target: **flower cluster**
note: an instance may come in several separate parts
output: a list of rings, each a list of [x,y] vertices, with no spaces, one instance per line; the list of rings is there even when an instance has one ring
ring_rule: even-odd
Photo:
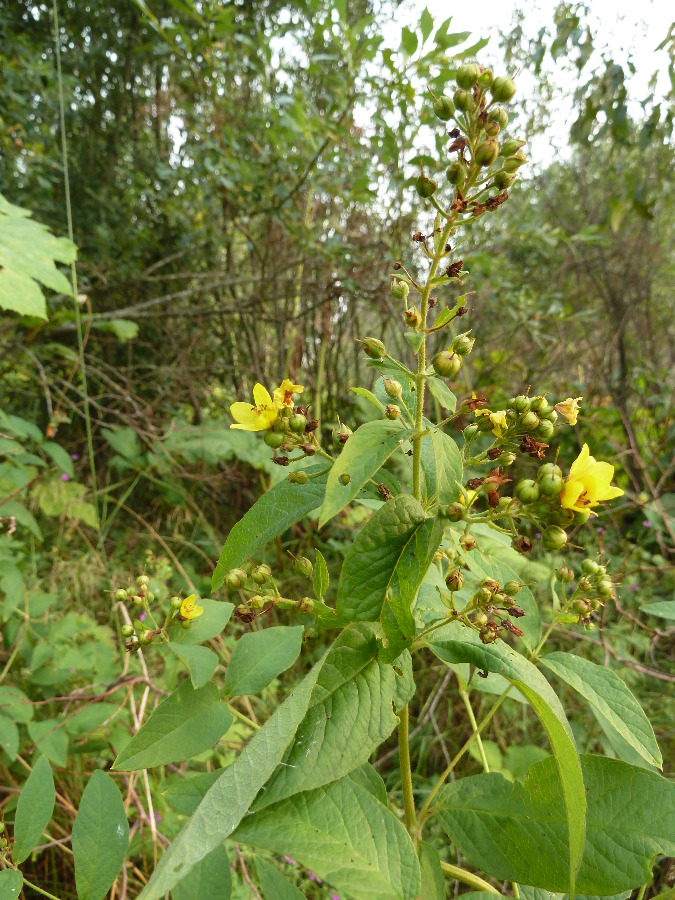
[[[272,397],[262,384],[256,383],[253,389],[254,404],[242,402],[236,402],[231,405],[230,412],[236,423],[229,425],[233,429],[238,429],[248,431],[259,431],[266,430],[272,427],[283,410],[293,407],[293,395],[302,393],[304,389],[301,385],[292,383],[289,379],[284,379],[279,387],[275,388]]]
[[[127,650],[135,650],[142,646],[148,645],[156,639],[164,643],[169,640],[168,626],[173,625],[181,625],[185,630],[189,628],[193,620],[203,615],[204,609],[197,601],[196,594],[191,594],[185,598],[174,596],[170,599],[162,624],[158,623],[151,605],[156,599],[155,594],[150,589],[150,576],[143,574],[136,577],[136,584],[125,589],[120,587],[112,594],[116,603],[125,604],[131,600],[137,611],[132,623],[128,621],[129,616],[125,613],[126,622],[121,627],[121,634],[127,641],[125,645]],[[158,582],[160,590],[166,588]]]

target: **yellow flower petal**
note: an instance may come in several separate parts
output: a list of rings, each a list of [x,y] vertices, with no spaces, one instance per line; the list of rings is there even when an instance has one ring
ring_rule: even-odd
[[[560,496],[561,507],[583,512],[589,510],[603,502],[623,495],[623,491],[610,483],[614,475],[614,466],[606,462],[596,460],[591,455],[587,444],[584,444],[579,456],[572,464],[562,492]]]
[[[576,398],[569,398],[555,405],[554,408],[556,411],[567,419],[568,423],[572,426],[576,425],[579,411],[580,411],[580,403],[583,399],[583,397]]]
[[[273,405],[272,398],[266,388],[261,383],[255,383],[253,390],[253,395],[256,407],[260,408],[265,407],[269,407]]]
[[[274,403],[280,408],[293,405],[293,394],[301,394],[304,390],[302,385],[292,383],[289,379],[284,379],[279,387],[274,389]]]
[[[204,611],[203,607],[197,604],[195,595],[191,594],[183,600],[179,609],[179,614],[182,619],[189,621],[202,615]]]

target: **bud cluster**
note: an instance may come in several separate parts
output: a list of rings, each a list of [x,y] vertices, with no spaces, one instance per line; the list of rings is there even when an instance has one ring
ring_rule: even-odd
[[[607,575],[606,568],[593,559],[587,558],[581,563],[581,573],[573,593],[562,605],[556,616],[557,621],[561,624],[579,624],[590,630],[595,627],[591,617],[593,613],[599,612],[605,602],[614,596],[614,586],[611,578]],[[557,570],[557,577],[564,585],[573,582],[575,576],[573,571],[564,565]]]
[[[459,617],[464,623],[477,631],[483,644],[496,642],[500,629],[520,637],[524,634],[522,630],[510,620],[520,618],[526,614],[517,604],[515,598],[524,585],[514,580],[507,581],[502,588],[497,580],[489,578],[483,579],[462,612],[458,614],[454,604],[454,593],[462,589],[464,582],[464,576],[460,567],[454,566],[446,573],[445,582],[450,592],[450,598],[442,597],[454,615]]]
[[[172,624],[180,625],[186,629],[190,629],[192,620],[202,615],[203,609],[198,603],[194,595],[184,598],[178,596],[168,597],[168,589],[157,578],[153,581],[162,597],[157,597],[150,589],[151,578],[146,574],[141,574],[136,578],[135,583],[126,588],[118,588],[113,593],[113,599],[118,603],[133,604],[133,614],[129,617],[133,620],[121,625],[121,634],[126,641],[125,646],[127,650],[134,650],[150,644],[154,641],[165,642],[169,641],[168,627]],[[155,617],[157,613],[164,616],[161,625]]]
[[[312,456],[316,451],[316,441],[314,437],[314,432],[318,426],[318,421],[309,419],[308,407],[298,406],[284,406],[271,428],[265,432],[264,440],[267,445],[275,451],[286,453],[299,449],[307,456]],[[289,461],[287,457],[277,456],[274,461],[282,465],[287,465]],[[305,483],[296,478],[296,483]]]
[[[274,581],[272,571],[268,565],[252,565],[249,571],[241,566],[229,570],[224,579],[225,588],[231,593],[238,592],[241,600],[235,609],[236,616],[243,622],[250,622],[258,615],[268,612],[274,607],[281,609],[296,609],[303,613],[311,613],[314,608],[314,599],[307,597],[295,600],[281,596]],[[295,574],[303,578],[311,578],[313,570],[312,562],[306,557],[292,557],[292,567]]]

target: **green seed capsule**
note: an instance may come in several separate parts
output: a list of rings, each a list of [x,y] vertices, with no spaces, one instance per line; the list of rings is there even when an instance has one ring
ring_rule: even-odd
[[[460,89],[455,92],[453,97],[454,103],[457,109],[466,112],[474,108],[475,102],[470,91]]]
[[[540,490],[536,482],[530,479],[522,479],[516,486],[514,490],[515,497],[523,503],[533,503],[539,500],[540,494]]]
[[[439,119],[446,121],[452,118],[455,112],[455,108],[453,102],[447,97],[441,95],[434,103],[434,112]]]
[[[557,550],[561,550],[567,543],[567,534],[563,529],[557,526],[551,526],[548,530],[543,533],[542,539],[544,546],[550,549]]]
[[[501,129],[506,128],[509,119],[507,111],[501,107],[494,107],[490,112],[487,120],[497,122]]]
[[[270,430],[266,430],[264,437],[264,441],[266,445],[273,449],[278,449],[284,441],[284,436],[282,432]]]
[[[421,198],[426,199],[432,196],[437,189],[438,186],[436,182],[424,175],[419,175],[415,183],[415,186],[418,194]]]
[[[504,76],[497,76],[494,80],[491,86],[491,92],[492,96],[496,102],[508,102],[512,99],[516,92],[516,86],[514,82],[511,78]]]
[[[457,374],[461,368],[462,364],[462,360],[459,354],[450,350],[444,350],[435,355],[432,362],[434,369],[439,376],[446,378],[450,378]]]
[[[133,625],[129,624],[124,624],[121,628],[122,635],[126,638],[132,637],[134,633],[134,629]]]
[[[499,154],[499,143],[493,138],[486,138],[478,147],[475,154],[475,160],[477,164],[483,167],[490,166],[497,158]]]
[[[289,422],[291,430],[295,433],[304,433],[307,422],[306,418],[303,414],[296,413],[290,418]]]
[[[474,86],[478,81],[480,74],[480,67],[476,64],[463,64],[458,70],[456,76],[456,81],[459,87],[468,90]]]
[[[119,589],[114,592],[114,597],[115,601],[119,602],[123,602],[128,599],[128,595],[126,590],[122,589]]]

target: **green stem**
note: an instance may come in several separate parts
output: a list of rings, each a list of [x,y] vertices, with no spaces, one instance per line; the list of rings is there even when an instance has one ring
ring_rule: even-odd
[[[23,880],[23,885],[29,887],[33,890],[46,897],[51,898],[51,900],[59,900],[59,898],[29,881],[24,877]]]
[[[235,708],[235,707],[228,703],[228,708],[231,713],[248,727],[256,731],[260,729],[261,726],[257,724],[252,720]]]
[[[465,706],[472,728],[476,734],[476,741],[484,770],[487,774],[490,771],[483,744],[479,733],[475,715],[472,708],[469,695],[464,689],[460,688],[459,695]]]
[[[461,882],[470,886],[479,891],[484,891],[498,895],[501,893],[486,881],[474,874],[457,866],[441,861],[440,865],[444,875],[454,878]]]
[[[410,834],[414,835],[416,827],[416,817],[412,783],[409,740],[409,708],[407,704],[402,709],[400,715],[398,733],[401,781],[402,785],[406,825]]]

